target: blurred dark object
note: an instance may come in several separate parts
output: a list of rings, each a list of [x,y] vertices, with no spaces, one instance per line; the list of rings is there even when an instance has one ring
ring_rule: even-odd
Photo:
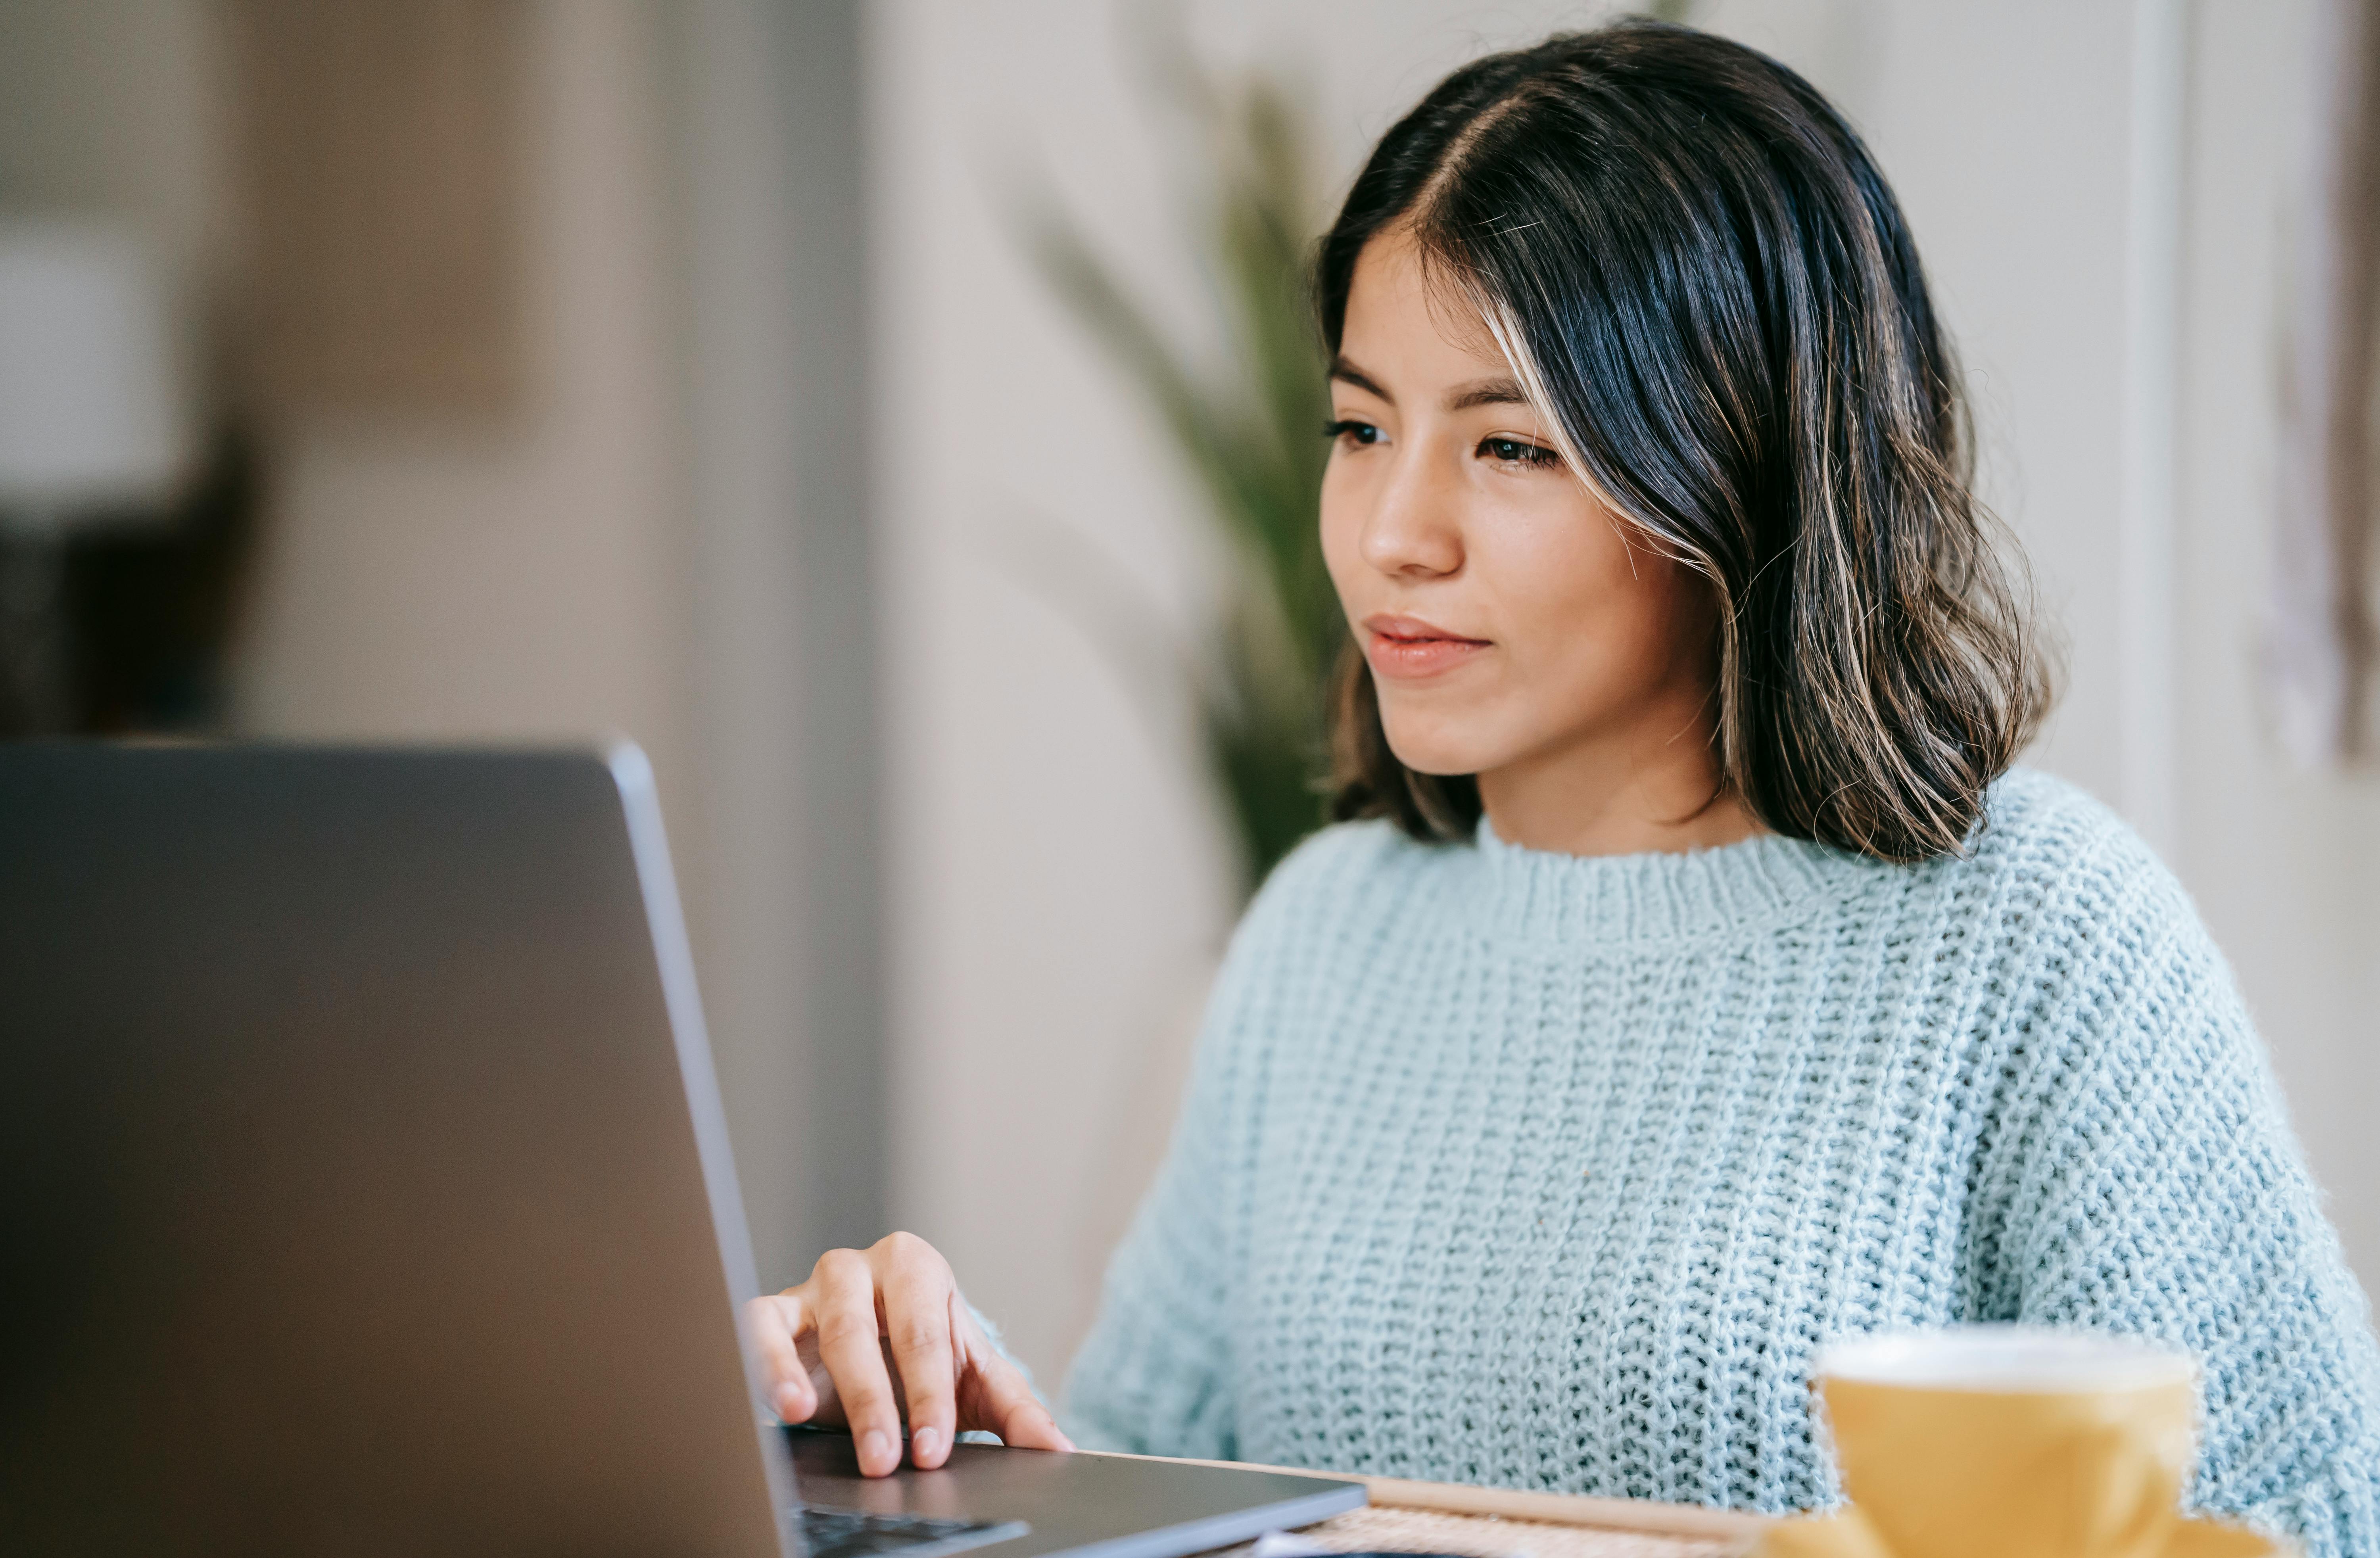
[[[72,641],[66,603],[63,538],[42,526],[0,529],[0,737],[61,734],[70,726],[73,708],[70,687]]]
[[[74,678],[77,728],[91,734],[174,733],[204,729],[221,724],[226,712],[225,656],[232,635],[245,568],[253,550],[261,497],[257,454],[246,436],[228,430],[218,436],[202,476],[162,527],[94,529],[67,546],[65,583],[68,615],[78,647]]]
[[[244,116],[239,145],[250,243],[244,277],[243,357],[255,401],[268,410],[326,409],[489,415],[513,407],[524,375],[519,274],[524,6],[517,0],[232,0],[228,12]]]
[[[228,431],[219,436],[197,481],[166,512],[107,515],[71,532],[49,535],[0,528],[0,738],[69,733],[114,735],[196,731],[219,724],[225,711],[225,656],[232,632],[243,570],[252,550],[260,493],[256,456],[247,438]]]
[[[2280,736],[2291,757],[2311,768],[2372,758],[2372,702],[2380,645],[2372,605],[2374,513],[2374,378],[2380,316],[2380,0],[2320,0],[2316,17],[2312,161],[2286,307],[2290,329],[2283,396],[2273,607],[2268,628],[2267,670]]]
[[[171,506],[188,469],[188,443],[169,286],[145,243],[131,232],[100,223],[52,216],[0,224],[0,734],[51,735],[79,727],[78,634],[68,570],[74,547],[102,531],[152,523]]]
[[[1325,218],[1309,137],[1286,88],[1266,79],[1226,87],[1199,72],[1181,49],[1161,49],[1165,83],[1198,127],[1211,161],[1192,213],[1208,271],[1219,282],[1223,362],[1211,371],[1167,333],[1066,213],[1046,199],[1027,214],[1028,243],[1047,280],[1157,410],[1203,492],[1230,558],[1220,640],[1212,653],[1178,653],[1195,694],[1207,750],[1236,827],[1248,890],[1324,819],[1318,780],[1324,753],[1324,692],[1346,629],[1320,553],[1318,494],[1328,449],[1321,429],[1330,410],[1324,364],[1305,294],[1306,261]]]

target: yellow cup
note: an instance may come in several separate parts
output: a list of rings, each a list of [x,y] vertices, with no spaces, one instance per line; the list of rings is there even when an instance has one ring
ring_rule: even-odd
[[[2195,1369],[2188,1357],[2116,1336],[2005,1326],[1969,1326],[1864,1338],[1822,1349],[1812,1372],[1825,1402],[1843,1484],[1852,1504],[1892,1553],[1922,1558],[2156,1558],[2173,1546],[2180,1521],[2179,1498],[2194,1454]]]

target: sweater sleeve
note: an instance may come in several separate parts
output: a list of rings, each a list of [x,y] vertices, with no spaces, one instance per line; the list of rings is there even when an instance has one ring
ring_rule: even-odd
[[[2034,1039],[2046,1069],[2015,1226],[2021,1320],[2155,1336],[2187,1348],[2203,1361],[2203,1422],[2192,1503],[2207,1513],[2275,1529],[2300,1541],[2310,1558],[2366,1558],[2380,1552],[2380,1366],[2367,1302],[2348,1268],[2286,1117],[2277,1085],[2228,971],[2179,885],[2134,843],[2095,903],[2088,887],[2078,895],[2071,996]]]
[[[1251,954],[1245,927],[1217,979],[1170,1150],[1106,1272],[1099,1314],[1069,1372],[1061,1420],[1070,1437],[1084,1448],[1215,1459],[1234,1459],[1235,1436],[1226,1313],[1230,1292],[1232,1118]]]
[[[1305,940],[1318,919],[1318,905],[1344,902],[1384,848],[1384,829],[1371,824],[1342,824],[1310,837],[1273,871],[1239,925],[1215,982],[1169,1152],[1107,1271],[1099,1314],[1070,1370],[1060,1420],[1083,1447],[1209,1459],[1238,1459],[1237,1406],[1232,1346],[1234,1294],[1244,1261],[1247,1200],[1274,1047],[1299,998],[1297,970],[1312,961]]]

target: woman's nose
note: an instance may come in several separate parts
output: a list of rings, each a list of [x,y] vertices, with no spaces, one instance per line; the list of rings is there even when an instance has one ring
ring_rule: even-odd
[[[1454,496],[1427,458],[1401,461],[1364,529],[1360,550],[1365,562],[1383,574],[1415,577],[1447,575],[1461,568],[1463,554]]]

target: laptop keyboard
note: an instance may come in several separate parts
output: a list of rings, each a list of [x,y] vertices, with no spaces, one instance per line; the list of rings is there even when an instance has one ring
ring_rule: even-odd
[[[797,1512],[797,1523],[808,1558],[869,1558],[873,1554],[898,1553],[904,1558],[933,1558],[1026,1534],[1029,1528],[1021,1521],[986,1522],[937,1518],[910,1515],[880,1515],[807,1504]]]

